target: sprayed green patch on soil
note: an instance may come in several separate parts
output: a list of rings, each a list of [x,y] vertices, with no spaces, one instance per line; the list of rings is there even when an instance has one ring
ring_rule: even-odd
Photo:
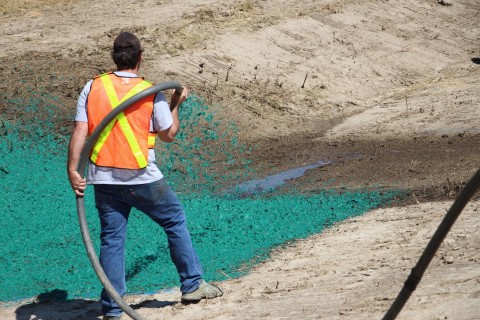
[[[160,167],[178,194],[185,208],[193,240],[209,280],[223,280],[227,277],[237,277],[247,272],[252,265],[266,258],[271,249],[298,238],[303,238],[321,231],[334,223],[362,213],[391,201],[397,193],[363,192],[323,192],[307,196],[296,193],[277,195],[271,193],[248,197],[233,194],[221,195],[217,186],[234,185],[257,175],[251,168],[248,158],[249,148],[238,143],[234,126],[224,129],[200,98],[194,97],[187,101],[180,115],[184,129],[175,144],[160,146],[158,158]],[[9,301],[31,297],[57,289],[68,291],[68,298],[97,297],[102,288],[88,260],[82,241],[77,220],[75,199],[68,182],[65,168],[66,158],[66,139],[59,139],[59,134],[51,134],[52,128],[46,121],[35,122],[35,116],[30,116],[28,122],[18,119],[14,122],[0,119],[0,173],[2,218],[0,222],[0,288],[0,301]],[[127,281],[129,293],[151,292],[179,285],[178,278],[169,256],[166,238],[162,229],[140,212],[133,211],[130,218],[127,243]],[[99,227],[93,202],[92,188],[88,188],[85,199],[91,235],[94,240],[98,239]],[[24,114],[37,113],[43,104],[19,103],[17,107],[24,106]],[[213,170],[220,161],[225,170]]]

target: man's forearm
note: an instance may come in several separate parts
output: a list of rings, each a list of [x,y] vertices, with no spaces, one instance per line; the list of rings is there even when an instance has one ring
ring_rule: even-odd
[[[86,185],[86,180],[77,172],[77,168],[80,156],[85,143],[86,138],[88,133],[88,124],[85,122],[76,122],[70,141],[68,150],[67,171],[69,181],[71,186],[73,190],[77,196],[83,196]]]
[[[84,146],[87,134],[85,130],[84,125],[80,124],[76,124],[71,137],[68,150],[67,171],[70,173],[77,170],[79,159]]]
[[[184,86],[180,95],[176,92],[173,92],[170,103],[170,108],[173,122],[169,129],[157,133],[161,140],[165,142],[173,142],[180,128],[180,124],[178,110],[180,105],[186,100],[188,93],[188,89]]]
[[[180,123],[178,113],[178,108],[176,108],[172,110],[172,117],[173,121],[172,125],[170,129],[170,134],[172,138],[175,138],[180,128]]]

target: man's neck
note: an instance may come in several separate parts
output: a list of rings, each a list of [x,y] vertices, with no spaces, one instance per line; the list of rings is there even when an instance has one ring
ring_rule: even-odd
[[[134,68],[136,69],[132,69],[116,70],[119,72],[126,72],[131,73],[137,75],[138,75],[138,68]]]

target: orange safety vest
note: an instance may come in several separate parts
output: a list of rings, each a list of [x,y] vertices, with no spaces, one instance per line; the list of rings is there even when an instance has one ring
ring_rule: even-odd
[[[138,169],[145,168],[148,163],[148,149],[154,147],[156,133],[150,131],[150,127],[153,110],[154,95],[150,95],[128,107],[107,125],[98,138],[91,152],[90,159],[94,164],[101,166],[128,169]],[[142,78],[119,77],[113,73],[107,73],[94,78],[88,98],[88,132],[90,136],[102,119],[113,109],[121,103],[136,94],[152,86],[152,84]]]

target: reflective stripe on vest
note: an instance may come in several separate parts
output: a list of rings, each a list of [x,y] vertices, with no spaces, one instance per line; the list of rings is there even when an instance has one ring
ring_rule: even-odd
[[[158,135],[154,132],[149,132],[148,141],[148,146],[149,148],[153,148],[155,147],[156,135]]]
[[[148,161],[143,153],[131,126],[123,111],[117,117],[110,122],[101,133],[92,151],[90,158],[93,163],[97,163],[98,156],[113,128],[117,121],[126,139],[137,162],[139,168],[147,167]],[[113,109],[129,98],[151,86],[150,82],[142,81],[136,85],[119,101],[115,89],[109,74],[100,77],[112,109]],[[148,145],[151,149],[155,143],[155,133],[149,133],[148,138]]]

